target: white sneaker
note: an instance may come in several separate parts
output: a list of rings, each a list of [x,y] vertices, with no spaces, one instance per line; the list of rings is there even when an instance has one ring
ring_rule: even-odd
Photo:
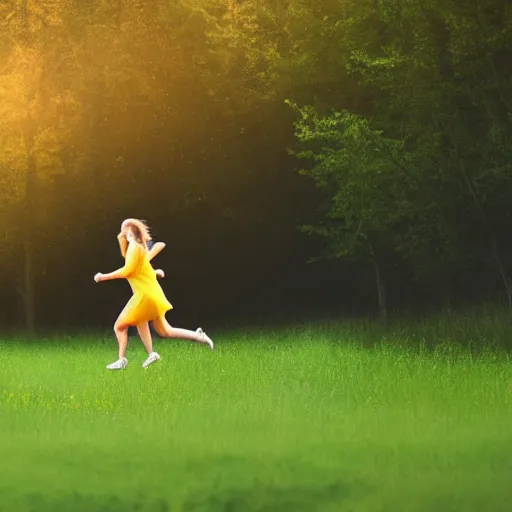
[[[208,344],[211,350],[214,350],[214,344],[213,342],[200,327],[196,331],[196,333],[200,335],[201,339],[201,342],[204,343]]]
[[[123,357],[112,363],[106,366],[107,369],[112,370],[121,370],[126,368],[128,364],[128,361],[126,357]]]
[[[142,365],[143,368],[147,368],[150,364],[161,359],[159,354],[155,352],[152,352]]]

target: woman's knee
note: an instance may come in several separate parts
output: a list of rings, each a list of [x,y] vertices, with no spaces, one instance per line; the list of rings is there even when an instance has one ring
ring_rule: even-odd
[[[115,333],[120,333],[126,331],[129,327],[128,325],[123,322],[119,321],[115,321],[117,322],[114,325],[114,329],[113,329]]]
[[[164,337],[168,337],[169,335],[168,329],[167,327],[168,325],[166,321],[161,319],[162,318],[159,318],[153,321],[153,327],[159,336]]]

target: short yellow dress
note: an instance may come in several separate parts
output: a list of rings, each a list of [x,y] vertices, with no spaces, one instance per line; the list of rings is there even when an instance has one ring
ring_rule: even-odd
[[[125,264],[121,270],[121,277],[127,279],[133,291],[133,295],[127,304],[124,310],[123,319],[126,324],[134,326],[146,322],[155,320],[160,317],[164,316],[166,312],[172,309],[172,306],[166,297],[156,277],[156,273],[151,264],[148,256],[148,252],[141,244],[132,241],[128,246],[125,258]]]

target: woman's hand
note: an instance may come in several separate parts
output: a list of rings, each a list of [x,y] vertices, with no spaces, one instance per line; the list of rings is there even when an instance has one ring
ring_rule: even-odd
[[[163,279],[165,276],[164,270],[160,269],[155,270],[155,271],[157,278]]]
[[[97,284],[98,283],[104,280],[104,275],[102,273],[98,273],[94,276],[94,280]]]

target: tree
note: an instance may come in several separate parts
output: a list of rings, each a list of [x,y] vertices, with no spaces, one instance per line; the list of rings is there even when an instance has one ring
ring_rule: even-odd
[[[444,220],[435,206],[420,198],[421,178],[415,171],[414,158],[404,147],[404,142],[385,137],[382,132],[372,128],[367,120],[348,111],[335,112],[322,118],[312,107],[299,108],[291,104],[300,117],[295,124],[295,133],[300,146],[297,156],[311,162],[311,166],[301,172],[313,179],[316,185],[325,191],[324,210],[327,219],[318,226],[305,225],[302,229],[308,233],[323,235],[328,241],[328,250],[324,256],[329,258],[352,257],[368,261],[372,265],[375,275],[379,314],[384,320],[387,315],[387,309],[385,289],[384,262],[398,252],[407,258],[424,249],[423,245],[434,233],[438,236],[446,236],[448,232],[439,232]]]
[[[512,100],[510,74],[503,65],[512,55],[511,39],[512,23],[504,2],[497,0],[485,5],[477,3],[462,7],[459,3],[433,1],[379,4],[374,13],[385,28],[386,45],[377,50],[373,44],[362,50],[353,42],[348,48],[352,55],[352,69],[366,86],[379,92],[373,115],[379,126],[384,126],[393,137],[408,138],[407,148],[418,154],[417,164],[423,169],[424,181],[446,218],[451,218],[454,230],[458,231],[459,244],[464,240],[471,246],[470,252],[492,260],[506,292],[509,304],[512,308],[512,290],[509,285],[506,266],[499,249],[498,230],[504,219],[502,210],[492,219],[494,198],[504,190],[511,190],[512,177],[510,116]],[[459,262],[469,250],[459,245]],[[457,211],[466,213],[463,222],[453,214]],[[487,241],[482,252],[480,242],[482,235]],[[362,29],[361,23],[352,27],[357,31]]]
[[[67,56],[62,50],[61,39],[62,15],[66,1],[56,0],[43,5],[38,2],[23,0],[11,2],[4,6],[7,15],[2,18],[3,48],[4,54],[3,65],[0,72],[0,163],[3,195],[2,199],[5,236],[13,236],[18,241],[14,247],[22,247],[24,258],[23,277],[15,285],[24,302],[25,326],[32,333],[35,327],[34,254],[38,227],[44,213],[44,187],[54,175],[62,172],[60,152],[69,133],[71,114],[74,107],[74,99],[68,89],[60,87],[58,81],[59,67]],[[68,113],[68,119],[63,116],[64,108]]]
[[[0,163],[4,196],[2,201],[4,236],[9,236],[10,244],[4,246],[7,253],[23,245],[24,263],[23,278],[14,285],[24,300],[25,327],[33,333],[35,325],[35,298],[36,248],[43,234],[51,235],[52,229],[46,230],[51,215],[55,218],[78,216],[83,221],[104,210],[104,204],[110,202],[112,208],[122,208],[130,199],[126,193],[113,194],[120,183],[130,185],[122,174],[129,148],[141,142],[148,127],[144,123],[149,118],[154,118],[163,97],[168,94],[163,83],[155,81],[155,73],[165,57],[158,51],[170,41],[151,36],[162,35],[162,27],[154,21],[154,11],[144,10],[142,2],[105,2],[100,0],[88,3],[63,0],[48,0],[41,2],[22,0],[5,4],[0,37],[3,63],[0,73]],[[57,177],[64,177],[60,182],[60,192],[70,187],[80,191],[74,203],[49,204]],[[59,230],[61,237],[74,236],[63,224]],[[5,253],[4,261],[16,266],[18,260]],[[143,122],[126,122],[126,118],[138,116]],[[155,56],[152,63],[148,58],[149,54]]]
[[[502,0],[468,6],[432,0],[428,2],[347,2],[337,7],[338,17],[334,16],[329,4],[316,7],[305,1],[299,3],[311,19],[309,37],[299,37],[294,49],[301,59],[283,55],[283,62],[300,62],[295,77],[301,69],[310,82],[309,93],[292,89],[291,99],[300,98],[299,104],[315,104],[319,113],[337,110],[338,114],[325,117],[345,145],[348,126],[337,124],[351,113],[358,119],[367,121],[382,143],[393,141],[387,152],[408,176],[403,178],[402,185],[406,207],[398,210],[407,213],[399,222],[382,211],[377,216],[383,222],[373,228],[408,258],[417,274],[432,275],[439,270],[440,262],[455,269],[472,259],[479,259],[482,267],[491,259],[512,305],[512,299],[504,257],[500,252],[500,233],[506,233],[510,226],[504,211],[504,198],[511,190],[512,181],[510,128],[511,82],[505,63],[510,61],[512,25],[510,13]],[[322,159],[324,169],[329,150],[335,154],[333,167],[340,168],[339,154],[334,150],[330,144],[314,146],[311,156]],[[369,155],[356,157],[361,166],[352,164],[354,173],[363,174],[376,166],[375,152],[370,151]],[[376,189],[374,194],[364,192],[372,204],[379,204]],[[342,185],[334,184],[330,194],[333,198]],[[323,131],[317,126],[314,131],[317,143]],[[385,174],[391,176],[398,170],[391,166]],[[361,144],[358,151],[367,152],[369,148]],[[351,190],[344,181],[343,190]],[[381,196],[388,199],[387,189]],[[387,203],[396,207],[396,200]]]

